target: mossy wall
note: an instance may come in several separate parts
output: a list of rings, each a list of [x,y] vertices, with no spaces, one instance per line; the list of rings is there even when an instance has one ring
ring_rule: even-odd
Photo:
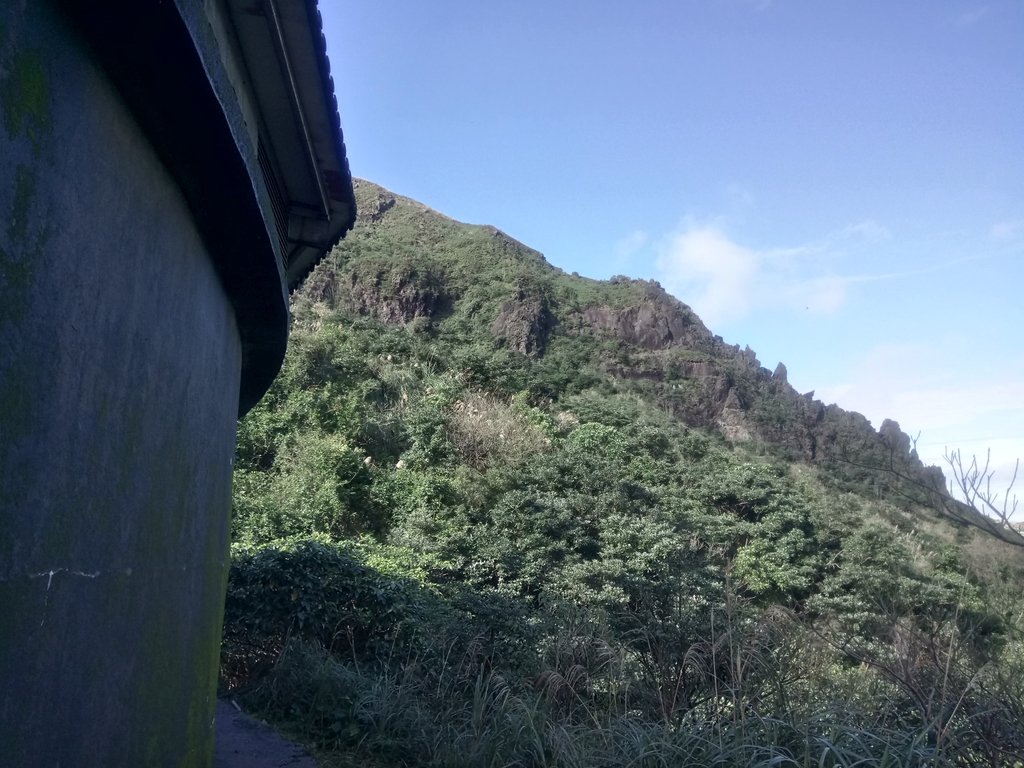
[[[234,317],[182,195],[86,49],[47,2],[0,3],[0,746],[0,763],[17,766],[201,766],[211,764],[218,645],[227,563],[228,517],[241,353]]]

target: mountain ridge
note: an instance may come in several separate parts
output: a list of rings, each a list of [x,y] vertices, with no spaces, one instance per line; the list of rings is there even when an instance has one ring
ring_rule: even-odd
[[[873,454],[880,465],[896,469],[933,488],[946,488],[941,468],[924,466],[912,449],[912,441],[891,418],[875,429],[864,415],[822,402],[791,387],[784,362],[771,371],[761,364],[752,348],[729,344],[709,330],[691,308],[655,281],[616,276],[605,282],[568,273],[548,262],[544,255],[490,225],[465,224],[367,180],[355,180],[360,224],[301,289],[305,297],[391,325],[452,326],[460,314],[475,318],[479,337],[531,358],[542,358],[553,338],[592,338],[600,348],[593,361],[597,369],[618,382],[635,382],[687,426],[717,430],[730,441],[759,441],[782,450],[787,456],[814,463],[846,460],[842,453]],[[475,263],[467,264],[453,255],[452,239],[473,250]],[[389,254],[376,254],[368,245],[385,236],[393,251]],[[685,388],[687,397],[675,396]]]

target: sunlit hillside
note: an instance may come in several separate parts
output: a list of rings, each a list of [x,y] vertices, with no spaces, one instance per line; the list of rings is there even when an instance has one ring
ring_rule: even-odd
[[[865,418],[792,389],[784,365],[768,372],[750,350],[727,345],[688,308],[654,283],[621,278],[602,283],[566,273],[493,227],[462,224],[368,182],[357,183],[360,223],[293,296],[294,323],[287,360],[269,395],[240,424],[235,475],[233,550],[222,660],[222,684],[244,703],[314,747],[327,766],[898,766],[1011,765],[1024,758],[1024,619],[1019,595],[1024,582],[1024,549],[1013,536],[945,496],[942,472],[921,466],[907,436],[891,421],[876,431]]]

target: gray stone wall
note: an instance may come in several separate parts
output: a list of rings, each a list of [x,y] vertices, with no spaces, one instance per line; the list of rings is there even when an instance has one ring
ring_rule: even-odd
[[[241,359],[238,328],[184,198],[83,44],[47,3],[15,1],[0,4],[0,740],[0,763],[13,766],[201,766],[210,762],[220,626],[227,561],[230,484]]]

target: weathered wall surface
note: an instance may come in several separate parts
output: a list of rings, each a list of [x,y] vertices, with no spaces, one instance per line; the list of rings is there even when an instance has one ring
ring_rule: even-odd
[[[0,4],[0,645],[0,763],[13,766],[207,765],[210,761],[221,610],[227,562],[227,530],[241,354],[235,320],[184,200],[117,96],[62,18],[43,3],[15,0]]]

